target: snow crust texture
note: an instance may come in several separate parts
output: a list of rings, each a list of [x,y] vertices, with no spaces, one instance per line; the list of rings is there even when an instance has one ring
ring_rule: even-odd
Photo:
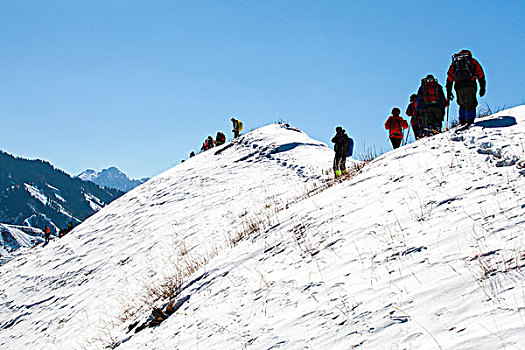
[[[121,349],[479,349],[521,348],[525,342],[525,291],[523,281],[525,264],[524,215],[525,167],[525,106],[520,106],[477,121],[473,127],[461,133],[448,132],[389,152],[372,161],[356,176],[308,197],[314,187],[325,186],[333,154],[325,144],[312,140],[300,131],[283,125],[272,125],[253,131],[225,145],[194,157],[140,186],[98,212],[63,239],[35,249],[0,267],[0,348],[95,349],[111,346]],[[156,307],[160,311],[171,298],[144,299],[144,289],[167,281],[174,268],[188,262],[206,262],[184,280],[180,292],[170,297],[179,302],[175,312],[157,326],[136,331]],[[251,233],[233,244],[239,232]]]

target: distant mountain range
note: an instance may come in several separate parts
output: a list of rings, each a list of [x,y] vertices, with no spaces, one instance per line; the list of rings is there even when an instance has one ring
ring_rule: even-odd
[[[77,176],[79,178],[85,181],[90,181],[102,187],[107,187],[117,189],[126,192],[132,189],[148,180],[150,178],[136,179],[131,179],[125,174],[115,167],[111,167],[98,172],[91,169],[86,170]]]
[[[46,225],[50,227],[53,234],[61,228],[65,228],[70,220],[75,226],[124,193],[118,189],[108,188],[103,188],[91,182],[87,182],[69,175],[63,171],[56,168],[48,162],[41,160],[31,160],[15,157],[7,153],[0,151],[0,223],[38,228],[43,229]]]

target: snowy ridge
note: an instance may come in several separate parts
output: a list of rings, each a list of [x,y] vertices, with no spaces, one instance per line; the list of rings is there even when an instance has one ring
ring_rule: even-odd
[[[228,247],[230,238],[241,226],[244,217],[252,217],[266,211],[265,206],[283,203],[323,180],[322,171],[330,167],[332,152],[325,144],[311,139],[299,130],[281,125],[270,125],[191,159],[156,177],[119,198],[77,227],[67,236],[43,248],[38,247],[27,254],[6,264],[0,276],[0,314],[1,322],[0,348],[6,346],[23,348],[32,344],[58,344],[75,347],[94,341],[106,321],[122,313],[122,305],[139,298],[145,286],[154,283],[168,274],[179,251],[184,248],[196,256],[205,256]],[[23,292],[16,292],[17,285],[24,285]],[[59,311],[68,309],[66,315]]]
[[[524,215],[525,106],[520,106],[479,121],[463,133],[448,132],[392,151],[374,160],[358,175],[299,202],[294,200],[325,179],[323,170],[329,168],[334,154],[327,147],[292,128],[274,125],[256,130],[217,149],[201,154],[136,188],[97,213],[63,239],[43,249],[39,247],[0,268],[0,348],[100,348],[118,345],[118,349],[230,349],[234,348],[349,349],[490,349],[519,348],[524,342],[525,296],[523,276],[525,266]],[[136,331],[132,327],[146,320],[154,305],[160,309],[169,301],[163,298],[127,317],[123,323],[115,320],[131,308],[143,305],[143,286],[163,283],[177,264],[210,257],[204,266],[187,279],[175,299],[182,301],[175,312],[156,327]],[[246,223],[263,216],[268,224],[232,247],[228,240]]]

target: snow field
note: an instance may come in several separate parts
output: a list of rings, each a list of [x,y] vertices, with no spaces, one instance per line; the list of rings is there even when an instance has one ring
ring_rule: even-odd
[[[331,151],[326,145],[310,139],[298,130],[281,125],[271,125],[240,138],[227,145],[199,155],[155,178],[125,195],[90,218],[67,236],[43,249],[38,248],[11,262],[3,271],[0,284],[1,316],[5,320],[1,325],[0,347],[6,345],[23,348],[35,343],[74,348],[89,346],[96,348],[106,341],[111,328],[127,309],[138,307],[150,308],[142,298],[149,287],[161,283],[180,260],[199,260],[231,245],[229,241],[245,220],[243,216],[254,217],[265,211],[268,204],[284,202],[323,180],[320,174],[329,166]],[[297,148],[310,148],[308,164],[294,156],[293,152],[278,152],[277,148],[284,145]],[[26,301],[29,297],[36,301],[28,306]],[[60,310],[72,310],[65,313]],[[183,256],[182,251],[189,252]]]
[[[524,181],[525,107],[518,107],[478,121],[474,127],[460,134],[448,132],[379,156],[358,175],[311,197],[302,197],[313,188],[325,185],[323,171],[331,166],[333,151],[291,127],[273,125],[258,129],[226,145],[200,155],[143,184],[100,211],[65,238],[42,249],[38,248],[0,267],[0,348],[97,349],[110,345],[123,349],[350,349],[487,349],[520,348],[525,342],[525,304],[523,274],[525,259],[523,204]],[[162,308],[170,298],[155,300],[144,296],[148,286],[160,286],[172,274],[191,266],[200,268],[185,278],[176,300],[188,300],[160,325],[136,332],[127,327],[144,323],[154,307]],[[247,236],[231,241],[244,231]]]
[[[499,167],[494,161],[478,151],[487,137],[523,160],[523,128],[519,125],[512,129],[474,127],[458,140],[455,135],[447,133],[386,154],[376,160],[360,175],[280,212],[274,227],[241,242],[228,253],[220,255],[207,265],[204,277],[187,293],[192,299],[156,329],[142,331],[120,346],[126,349],[146,348],[163,349],[166,344],[179,344],[179,348],[238,348],[345,349],[356,347],[375,349],[478,349],[519,348],[524,343],[523,244],[523,176],[517,166]],[[525,110],[521,108],[508,113],[524,121]]]

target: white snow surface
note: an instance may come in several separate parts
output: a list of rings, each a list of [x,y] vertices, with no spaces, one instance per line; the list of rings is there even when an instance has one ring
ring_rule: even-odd
[[[379,156],[354,177],[326,186],[333,153],[327,146],[296,129],[282,125],[270,125],[251,132],[223,146],[200,154],[139,186],[95,214],[62,239],[52,241],[47,247],[37,247],[0,267],[0,349],[97,349],[118,345],[118,349],[463,349],[516,349],[525,345],[525,242],[523,234],[525,223],[525,105],[487,117],[462,133],[447,132]],[[129,325],[145,323],[153,307],[163,308],[170,298],[147,297],[147,287],[156,287],[168,281],[174,270],[203,265],[185,278],[180,291],[173,300],[186,300],[172,315],[156,327],[128,331]],[[231,242],[242,230],[249,233],[234,246]],[[325,191],[309,192],[324,185]]]
[[[4,224],[0,223],[0,266],[11,259],[15,251],[21,248],[29,248],[44,241],[44,233],[40,230],[36,228]]]
[[[41,190],[40,190],[34,186],[24,183],[24,185],[26,189],[30,194],[32,196],[38,200],[43,204],[46,205],[48,202],[48,198],[43,194]]]

